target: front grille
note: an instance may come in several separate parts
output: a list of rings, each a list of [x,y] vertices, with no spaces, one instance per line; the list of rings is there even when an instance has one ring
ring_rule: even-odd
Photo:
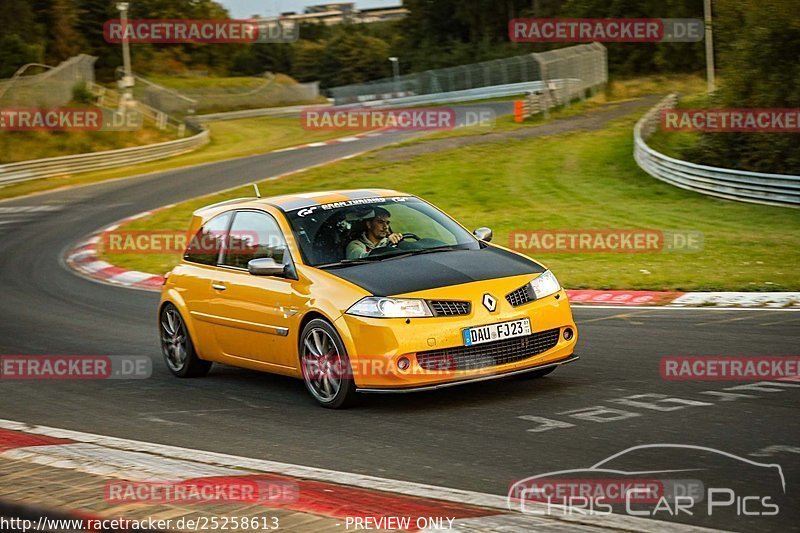
[[[535,299],[533,295],[529,283],[519,288],[506,295],[506,299],[513,307],[517,307],[524,304],[534,300]]]
[[[437,300],[428,301],[434,316],[457,316],[468,315],[471,310],[471,303],[467,301]]]
[[[556,346],[561,331],[557,328],[522,337],[507,339],[470,346],[464,346],[426,351],[417,353],[417,359],[420,366],[426,370],[469,370],[501,365],[522,360],[544,352]]]

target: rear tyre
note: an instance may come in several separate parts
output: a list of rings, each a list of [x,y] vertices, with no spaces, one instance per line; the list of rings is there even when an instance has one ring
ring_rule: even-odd
[[[300,355],[300,361],[304,382],[309,392],[321,406],[333,409],[343,408],[352,405],[357,398],[356,387],[352,377],[351,365],[341,338],[335,328],[326,321],[321,319],[312,319],[301,331],[299,351]]]
[[[200,359],[197,354],[185,323],[178,309],[172,303],[167,303],[162,309],[160,315],[160,335],[162,351],[167,367],[173,375],[183,378],[201,377],[206,375],[212,366],[211,362]]]

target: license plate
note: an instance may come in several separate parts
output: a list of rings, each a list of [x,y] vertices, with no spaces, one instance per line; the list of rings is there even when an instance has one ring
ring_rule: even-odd
[[[498,340],[530,335],[531,333],[530,318],[525,318],[516,320],[469,328],[462,330],[464,345],[469,346]]]

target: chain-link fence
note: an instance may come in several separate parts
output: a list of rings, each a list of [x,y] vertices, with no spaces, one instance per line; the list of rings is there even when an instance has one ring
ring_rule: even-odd
[[[7,106],[29,106],[54,107],[66,105],[72,100],[75,86],[82,83],[94,82],[94,64],[97,58],[82,54],[65,61],[55,67],[50,67],[44,72],[33,75],[25,75],[26,71],[46,66],[42,65],[34,65],[21,67],[14,77],[7,80],[0,81],[0,105]]]
[[[598,43],[593,43],[548,51],[466,65],[426,71],[359,84],[348,85],[329,89],[330,94],[338,105],[406,97],[462,91],[478,88],[538,81],[563,80],[569,85],[569,93],[575,97],[583,91],[595,91],[608,82],[606,48]]]
[[[136,98],[151,106],[169,113],[185,114],[258,108],[316,102],[319,98],[319,82],[307,83],[296,83],[285,77],[270,74],[253,86],[235,87],[205,87],[201,88],[176,90],[164,87],[144,78],[137,77],[137,85],[135,91]]]

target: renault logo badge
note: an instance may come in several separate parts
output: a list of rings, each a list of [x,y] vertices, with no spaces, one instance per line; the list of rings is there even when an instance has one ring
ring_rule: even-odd
[[[485,308],[490,312],[494,312],[497,307],[497,301],[494,297],[487,293],[483,295],[482,302]]]

